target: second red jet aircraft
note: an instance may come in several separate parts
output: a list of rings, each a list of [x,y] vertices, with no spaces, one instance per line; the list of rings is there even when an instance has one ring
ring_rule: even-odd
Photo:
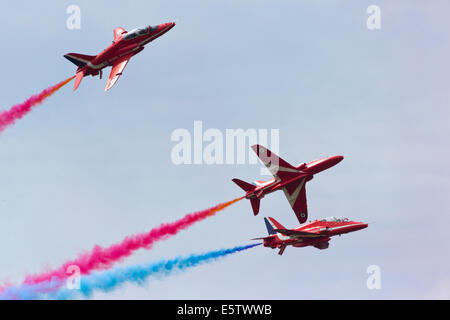
[[[251,239],[254,240],[263,240],[263,246],[273,248],[271,249],[280,248],[279,253],[281,256],[288,245],[295,247],[301,247],[312,246],[319,249],[328,249],[330,237],[356,231],[366,228],[368,224],[360,222],[351,221],[346,218],[340,219],[333,217],[313,221],[294,229],[287,229],[273,218],[269,217],[268,219],[264,218],[269,235],[266,237]]]
[[[253,144],[252,148],[274,177],[275,178],[267,181],[255,181],[253,185],[239,179],[233,179],[233,181],[246,192],[245,198],[250,200],[255,217],[258,214],[260,206],[260,201],[265,195],[282,189],[300,223],[306,222],[308,215],[306,195],[305,184],[312,179],[314,175],[331,167],[343,160],[343,156],[334,156],[317,160],[307,163],[303,163],[297,166],[292,166],[274,153],[262,146]]]

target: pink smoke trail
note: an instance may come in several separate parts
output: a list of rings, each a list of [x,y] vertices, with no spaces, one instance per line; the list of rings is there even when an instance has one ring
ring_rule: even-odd
[[[2,133],[5,129],[7,127],[14,124],[16,120],[20,119],[30,112],[33,107],[43,102],[44,100],[52,95],[61,88],[72,80],[76,76],[73,76],[55,85],[43,90],[41,93],[33,95],[25,101],[21,103],[17,104],[13,106],[8,110],[0,112],[0,133]]]
[[[40,274],[27,276],[23,283],[27,285],[36,284],[47,281],[63,279],[69,276],[66,272],[69,266],[75,265],[79,267],[81,274],[88,274],[94,270],[103,270],[109,268],[115,263],[120,261],[132,254],[135,251],[142,248],[146,249],[150,249],[155,242],[167,239],[172,236],[198,222],[207,218],[237,202],[242,199],[242,197],[218,205],[205,210],[189,214],[178,220],[170,223],[163,224],[145,233],[129,236],[119,243],[103,248],[97,245],[90,252],[82,254],[74,260],[65,263],[57,269]]]

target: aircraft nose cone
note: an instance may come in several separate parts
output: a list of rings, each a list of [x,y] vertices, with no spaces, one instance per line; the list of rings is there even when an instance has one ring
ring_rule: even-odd
[[[175,22],[171,22],[163,24],[163,28],[168,29],[170,29],[174,27],[175,26]]]
[[[368,227],[368,224],[366,223],[358,223],[360,224],[356,225],[356,229],[355,227],[356,230],[360,230]]]
[[[333,156],[329,158],[328,158],[327,162],[331,168],[332,165],[333,166],[334,166],[340,162],[344,159],[344,157],[340,155],[336,156]]]

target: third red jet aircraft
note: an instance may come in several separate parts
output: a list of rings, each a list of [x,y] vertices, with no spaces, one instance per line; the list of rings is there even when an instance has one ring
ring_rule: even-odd
[[[331,167],[342,161],[343,156],[334,156],[317,160],[307,163],[303,163],[297,166],[292,166],[274,153],[262,146],[256,145],[251,147],[275,178],[267,181],[256,181],[252,184],[246,182],[238,179],[231,180],[246,192],[245,197],[250,200],[253,210],[255,216],[259,213],[260,201],[265,195],[278,190],[282,189],[300,223],[306,222],[308,215],[305,184],[313,178],[314,174],[318,173]]]
[[[73,63],[78,66],[74,86],[74,90],[76,90],[84,76],[90,75],[94,76],[99,75],[102,77],[102,69],[109,66],[112,66],[111,72],[104,91],[109,90],[116,82],[122,73],[130,58],[143,50],[146,44],[163,35],[175,26],[175,23],[171,22],[163,24],[134,29],[128,32],[120,27],[114,29],[114,39],[111,45],[107,47],[104,51],[95,56],[73,53],[69,53],[63,56]]]
[[[265,237],[253,239],[251,240],[263,240],[263,246],[273,248],[271,249],[279,248],[279,254],[282,255],[287,245],[290,245],[294,247],[300,247],[313,246],[319,249],[328,249],[330,237],[360,230],[368,227],[368,224],[360,222],[351,221],[346,218],[340,219],[332,217],[314,221],[311,222],[294,229],[287,229],[270,216],[268,219],[264,218],[269,235]]]

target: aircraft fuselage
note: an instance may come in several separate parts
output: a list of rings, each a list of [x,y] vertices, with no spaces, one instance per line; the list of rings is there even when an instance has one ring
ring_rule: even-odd
[[[85,69],[85,75],[98,75],[102,69],[113,65],[115,61],[126,55],[134,55],[142,51],[145,45],[166,33],[175,26],[175,23],[165,23],[153,27],[149,25],[147,34],[138,35],[134,38],[130,39],[121,36],[116,38],[111,45],[101,52],[92,60],[88,62],[85,66],[78,68],[77,73]]]
[[[278,232],[265,238],[263,244],[265,247],[276,248],[280,248],[288,246],[299,247],[314,246],[320,249],[324,249],[328,247],[328,242],[333,236],[345,234],[350,232],[354,232],[368,227],[368,224],[362,222],[358,222],[346,220],[340,221],[332,221],[316,220],[290,230],[314,234],[314,237],[303,236],[305,237],[289,236]]]
[[[248,199],[253,198],[263,198],[265,195],[281,189],[287,185],[301,179],[306,178],[305,182],[312,180],[314,175],[330,168],[334,166],[340,162],[344,158],[341,156],[333,156],[306,163],[304,163],[296,167],[300,171],[293,177],[285,180],[273,178],[273,179],[266,181],[256,181],[257,187],[253,190],[249,191],[244,197]]]

